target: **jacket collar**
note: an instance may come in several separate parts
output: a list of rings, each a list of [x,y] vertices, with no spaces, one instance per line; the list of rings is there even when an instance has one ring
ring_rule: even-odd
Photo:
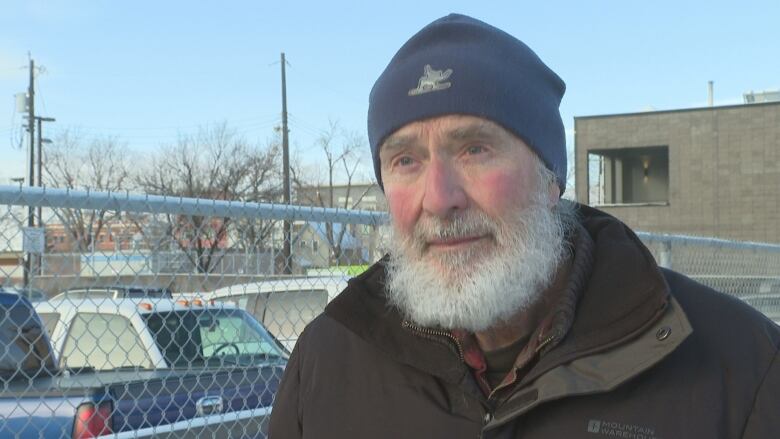
[[[451,382],[460,382],[467,371],[465,364],[459,360],[458,353],[454,346],[445,340],[439,340],[434,336],[425,339],[406,327],[398,310],[387,303],[384,293],[385,265],[389,256],[385,256],[361,275],[350,280],[347,287],[341,294],[331,301],[325,309],[325,313],[354,333],[398,361],[442,378]]]
[[[662,315],[668,303],[668,287],[651,254],[631,230],[617,219],[595,209],[580,204],[581,225],[593,242],[592,251],[593,260],[589,278],[582,278],[582,293],[576,305],[576,312],[566,337],[556,346],[547,352],[521,381],[528,382],[556,366],[618,345],[638,336]],[[398,361],[437,376],[449,382],[459,383],[469,370],[459,358],[454,346],[445,339],[430,337],[430,341],[402,326],[402,318],[396,309],[388,305],[384,295],[385,257],[360,276],[350,281],[348,287],[326,307],[325,313],[368,342]]]
[[[609,349],[637,337],[650,327],[664,314],[669,302],[669,288],[652,255],[637,236],[624,224],[612,216],[587,206],[580,205],[581,223],[593,241],[593,262],[590,277],[584,282],[582,294],[577,304],[575,316],[568,333],[561,343],[546,354],[524,378],[521,382],[528,382],[554,367],[581,357]]]

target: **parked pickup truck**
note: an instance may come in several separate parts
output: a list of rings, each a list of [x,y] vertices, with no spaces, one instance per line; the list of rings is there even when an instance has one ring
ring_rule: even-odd
[[[286,358],[280,349],[272,350],[274,342],[251,317],[245,318],[240,310],[209,307],[198,310],[182,305],[160,304],[144,306],[141,318],[152,323],[149,329],[159,343],[167,336],[172,343],[177,340],[177,329],[168,324],[187,325],[198,330],[190,334],[191,340],[179,350],[195,356],[193,349],[200,349],[199,358],[186,367],[148,367],[144,364],[128,366],[126,361],[109,368],[109,355],[100,355],[96,341],[101,339],[102,334],[89,331],[93,336],[73,340],[82,348],[82,366],[77,368],[59,367],[63,362],[54,352],[41,322],[30,303],[20,296],[0,292],[0,412],[0,438],[83,438],[109,435],[114,438],[265,437],[267,418]],[[216,341],[215,333],[230,333],[236,331],[233,339],[206,347],[207,341]],[[117,327],[97,319],[92,322],[96,331],[113,331]],[[115,347],[126,343],[127,335],[113,333]],[[162,355],[173,356],[173,349],[166,346]],[[90,365],[93,357],[102,358],[101,364]],[[198,341],[198,331],[210,332]],[[184,358],[185,354],[175,356],[173,363]],[[77,311],[74,319],[87,317]],[[129,344],[125,352],[137,352]],[[251,341],[262,345],[250,349]],[[158,365],[149,356],[149,366]],[[220,359],[207,358],[209,352]]]
[[[52,301],[36,303],[35,307],[51,338],[57,362],[60,367],[73,370],[89,369],[97,371],[123,369],[164,369],[262,365],[286,360],[287,355],[278,343],[257,320],[245,311],[233,305],[202,300],[85,298],[87,299]]]

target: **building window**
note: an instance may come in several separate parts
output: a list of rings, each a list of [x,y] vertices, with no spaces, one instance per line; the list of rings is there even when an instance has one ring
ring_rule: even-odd
[[[589,150],[588,155],[588,197],[590,205],[635,204],[668,204],[669,198],[669,158],[667,145],[648,147],[601,150]]]

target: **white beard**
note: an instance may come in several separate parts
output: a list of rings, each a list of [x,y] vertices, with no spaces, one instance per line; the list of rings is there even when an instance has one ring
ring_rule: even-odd
[[[476,210],[468,210],[454,218],[445,220],[433,217],[420,217],[412,236],[403,236],[392,226],[390,245],[390,258],[387,268],[386,292],[390,304],[396,307],[407,320],[425,327],[440,327],[446,329],[462,329],[472,332],[482,331],[508,319],[530,306],[550,283],[566,251],[565,235],[567,231],[566,216],[537,202],[514,214],[514,218],[499,222]],[[425,243],[432,238],[453,238],[486,234],[493,238],[473,244],[460,251],[427,252]]]

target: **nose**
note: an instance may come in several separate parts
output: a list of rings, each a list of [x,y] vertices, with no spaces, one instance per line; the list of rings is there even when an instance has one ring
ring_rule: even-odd
[[[453,167],[447,160],[443,160],[437,157],[433,157],[427,165],[422,209],[431,215],[442,218],[446,218],[453,214],[454,211],[465,209],[468,204],[468,198],[463,188],[461,177]]]

